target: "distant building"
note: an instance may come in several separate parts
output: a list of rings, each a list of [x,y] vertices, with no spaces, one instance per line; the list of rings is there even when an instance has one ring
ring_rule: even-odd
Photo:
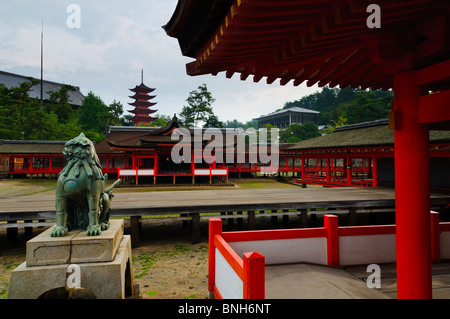
[[[316,123],[317,117],[320,112],[308,109],[297,107],[285,109],[266,115],[262,116],[253,120],[258,120],[258,128],[262,128],[266,124],[270,124],[279,128],[284,128],[296,123],[303,124],[310,122]]]
[[[156,102],[150,102],[156,95],[148,95],[156,89],[147,87],[143,82],[138,86],[136,85],[134,89],[130,89],[130,91],[134,92],[134,95],[129,97],[135,100],[133,103],[127,103],[135,108],[129,112],[134,114],[134,117],[130,119],[134,122],[135,126],[139,126],[139,123],[143,123],[147,124],[158,119],[149,115],[158,111],[149,108],[157,104]]]
[[[17,87],[24,82],[29,81],[29,77],[22,75],[7,72],[3,71],[0,71],[0,83],[4,84],[8,88]],[[50,96],[48,92],[55,92],[59,91],[64,84],[45,80],[43,80],[43,100],[49,100]],[[84,96],[81,92],[79,87],[73,86],[75,90],[68,92],[69,98],[69,104],[73,107],[77,108],[81,106]],[[40,99],[40,84],[31,88],[29,95],[31,98],[35,98]]]

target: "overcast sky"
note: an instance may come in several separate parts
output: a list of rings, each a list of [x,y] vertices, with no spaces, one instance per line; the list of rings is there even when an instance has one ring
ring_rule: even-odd
[[[2,0],[1,8],[0,29],[0,70],[40,78],[40,48],[42,19],[44,34],[44,79],[78,86],[84,95],[91,91],[109,105],[114,100],[122,102],[125,111],[132,109],[129,89],[141,83],[141,69],[144,69],[144,83],[154,89],[157,114],[171,115],[180,112],[186,101],[190,91],[197,89],[199,85],[206,83],[209,91],[216,100],[213,105],[214,112],[222,122],[235,119],[245,122],[280,108],[288,101],[294,101],[306,95],[321,90],[316,87],[307,88],[304,84],[295,88],[291,83],[283,87],[277,81],[268,86],[264,79],[255,84],[250,76],[246,81],[241,81],[238,74],[227,80],[223,72],[216,76],[206,75],[191,77],[186,74],[185,64],[193,60],[181,55],[177,40],[168,36],[161,27],[169,21],[176,6],[177,0],[97,0],[93,1],[75,0],[68,1],[56,0],[22,0],[8,1]],[[67,19],[73,17],[74,11],[67,12],[69,4],[77,4],[80,9],[80,28],[68,28]],[[72,18],[68,22],[76,22]]]

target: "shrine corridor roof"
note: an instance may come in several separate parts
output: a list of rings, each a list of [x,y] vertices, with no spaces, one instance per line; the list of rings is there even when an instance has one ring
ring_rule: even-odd
[[[360,0],[339,1],[325,0],[298,0],[284,1],[262,0],[209,1],[180,0],[169,22],[163,27],[168,35],[178,39],[183,55],[196,58],[186,66],[188,75],[217,74],[224,71],[228,78],[238,73],[242,81],[250,77],[257,83],[264,77],[269,84],[279,79],[282,86],[291,81],[296,86],[304,82],[308,85],[372,88],[388,89],[393,87],[393,76],[400,72],[418,69],[447,60],[450,53],[449,40],[450,3],[446,0],[380,0],[375,3],[380,7],[380,28],[371,28],[368,21],[372,12],[368,9],[369,2]]]

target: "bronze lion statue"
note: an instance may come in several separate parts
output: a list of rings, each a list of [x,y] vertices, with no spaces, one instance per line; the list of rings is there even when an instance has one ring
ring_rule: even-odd
[[[56,225],[52,230],[50,235],[53,237],[63,237],[69,230],[76,229],[87,229],[87,236],[96,236],[101,234],[101,231],[109,228],[110,203],[113,196],[111,192],[114,187],[120,182],[120,179],[115,181],[109,188],[105,189],[105,185],[107,180],[107,174],[102,174],[100,161],[96,153],[93,143],[82,133],[79,136],[67,142],[63,151],[63,154],[67,161],[66,165],[60,173],[57,181],[55,207],[56,205]]]

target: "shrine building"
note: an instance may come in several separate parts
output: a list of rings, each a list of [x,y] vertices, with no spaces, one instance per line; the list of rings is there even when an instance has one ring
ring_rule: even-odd
[[[450,130],[450,45],[450,5],[448,1],[439,0],[395,1],[380,0],[373,4],[360,0],[338,1],[298,1],[237,0],[204,2],[192,0],[179,0],[174,13],[164,28],[169,36],[177,39],[183,55],[195,59],[186,65],[187,74],[193,76],[224,73],[227,78],[237,75],[242,80],[252,79],[256,83],[264,78],[268,85],[278,81],[280,85],[292,84],[296,87],[302,83],[321,86],[384,89],[394,89],[394,101],[389,118],[389,127],[394,131],[394,151],[395,179],[397,298],[432,298],[430,206],[430,130]]]
[[[16,87],[20,86],[21,83],[29,81],[29,77],[23,75],[2,71],[0,71],[0,82],[7,88]],[[81,92],[79,86],[72,86],[74,90],[68,90],[68,103],[75,109],[81,107],[84,96]],[[50,92],[55,92],[59,91],[64,84],[47,80],[43,80],[42,86],[43,96],[43,101],[48,101],[50,96]],[[40,85],[35,85],[37,86],[32,87],[29,93],[29,97],[40,99]]]
[[[302,125],[309,122],[316,123],[317,117],[320,112],[303,108],[296,107],[285,109],[275,112],[253,119],[258,121],[258,127],[261,128],[265,126],[263,125],[269,124],[278,128],[285,128],[297,123]]]

